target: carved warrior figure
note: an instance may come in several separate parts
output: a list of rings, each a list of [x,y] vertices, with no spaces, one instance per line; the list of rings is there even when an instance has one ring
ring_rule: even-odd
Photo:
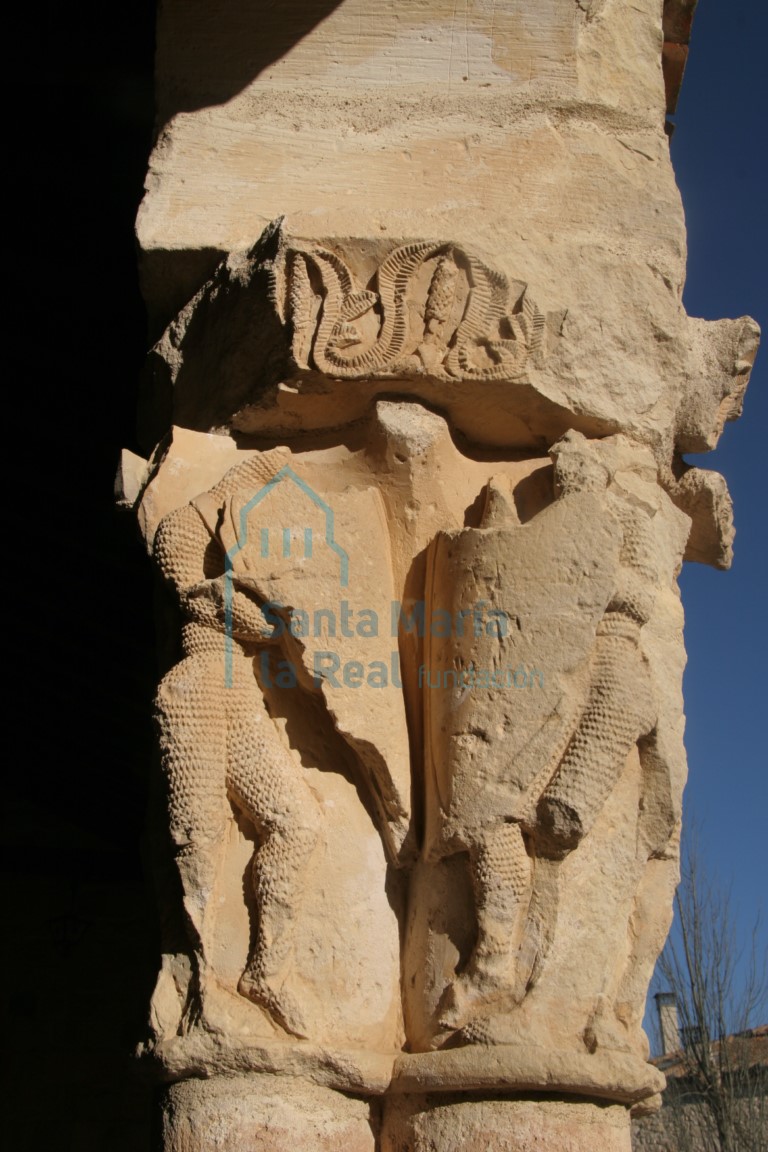
[[[508,485],[491,479],[481,528],[439,535],[431,550],[429,584],[432,597],[449,595],[453,611],[469,608],[481,596],[504,610],[511,623],[510,636],[485,630],[431,642],[430,663],[446,674],[473,678],[473,692],[427,693],[427,757],[432,786],[428,849],[433,861],[456,852],[468,853],[476,906],[477,940],[465,967],[443,995],[439,1021],[443,1029],[458,1030],[467,1042],[493,1040],[482,1020],[492,1014],[509,1013],[538,978],[557,915],[557,898],[536,886],[536,859],[563,860],[588,834],[624,767],[631,748],[647,737],[643,755],[659,767],[654,731],[657,722],[648,663],[640,648],[640,631],[650,618],[657,591],[650,508],[610,489],[612,477],[600,445],[571,432],[552,448],[556,501],[526,525],[520,525]],[[525,706],[501,714],[498,689],[483,693],[477,670],[491,668],[495,677],[527,677]],[[567,697],[561,686],[580,669],[587,686]],[[544,629],[550,630],[547,676],[530,668],[544,654]]]
[[[278,448],[232,467],[215,487],[160,520],[153,552],[163,575],[175,588],[183,615],[182,659],[162,680],[156,702],[172,839],[181,880],[200,992],[217,976],[210,954],[216,938],[216,882],[221,865],[230,801],[253,825],[260,843],[252,862],[254,904],[258,928],[252,950],[238,983],[238,991],[264,1009],[280,1027],[303,1039],[312,1032],[312,1022],[291,985],[296,975],[296,942],[307,884],[307,867],[322,837],[321,808],[290,742],[280,732],[270,709],[281,689],[271,680],[274,669],[290,667],[293,711],[304,711],[307,726],[329,724],[319,737],[329,769],[358,771],[385,849],[395,864],[407,830],[407,812],[393,774],[399,769],[396,754],[388,762],[375,745],[382,721],[396,738],[403,708],[391,710],[387,691],[360,692],[365,701],[366,740],[344,725],[343,702],[333,716],[324,695],[322,677],[307,664],[307,648],[291,631],[291,612],[329,602],[318,590],[328,573],[320,556],[328,535],[319,533],[311,564],[283,549],[284,562],[271,555],[265,563],[264,534],[276,529],[247,528],[247,511],[268,494],[289,515],[294,509],[296,487],[279,481],[288,472],[288,453]],[[336,496],[336,517],[349,528],[345,515],[375,516],[379,494],[367,487]],[[386,548],[368,548],[379,563],[387,564]],[[331,566],[338,564],[338,551],[330,550]]]
[[[536,838],[541,850],[557,855],[574,849],[592,826],[634,743],[651,732],[656,719],[647,663],[639,647],[640,631],[650,618],[655,596],[656,571],[653,559],[654,548],[647,511],[606,492],[606,506],[621,530],[621,540],[616,584],[598,628],[591,660],[589,697],[585,709],[564,756],[537,806]],[[556,451],[555,480],[561,499],[607,488],[611,476],[599,461],[599,449],[591,451],[577,440],[574,449]]]
[[[167,784],[170,829],[182,882],[185,907],[193,932],[199,980],[205,979],[210,931],[211,903],[220,844],[226,826],[228,797],[256,827],[261,843],[253,858],[253,887],[260,911],[257,940],[239,984],[239,991],[261,1005],[290,1033],[306,1035],[306,1021],[284,985],[293,961],[293,939],[301,905],[303,875],[320,831],[319,806],[270,719],[254,670],[254,657],[273,641],[274,628],[266,622],[255,591],[239,573],[232,576],[231,605],[225,605],[225,554],[227,550],[222,528],[233,485],[259,487],[270,477],[259,459],[236,471],[236,481],[229,475],[209,493],[166,517],[159,525],[154,552],[162,573],[176,588],[184,618],[182,637],[183,658],[162,680],[157,697],[162,762]],[[228,651],[225,628],[232,639]]]

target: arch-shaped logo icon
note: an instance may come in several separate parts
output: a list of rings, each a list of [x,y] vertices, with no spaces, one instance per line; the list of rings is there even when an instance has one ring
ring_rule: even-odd
[[[333,509],[289,465],[285,465],[243,505],[239,512],[237,531],[237,541],[225,552],[224,593],[225,639],[225,684],[231,688],[233,680],[233,608],[235,559],[248,543],[248,515],[260,504],[285,480],[292,483],[323,512],[325,523],[325,543],[339,558],[339,575],[340,587],[348,588],[349,576],[349,558],[347,552],[336,541]],[[281,541],[283,557],[290,557],[293,543],[291,529],[283,527],[274,529]],[[307,526],[303,533],[304,558],[312,559],[314,546],[313,529]],[[266,527],[260,530],[260,555],[266,559],[270,551],[270,529]]]

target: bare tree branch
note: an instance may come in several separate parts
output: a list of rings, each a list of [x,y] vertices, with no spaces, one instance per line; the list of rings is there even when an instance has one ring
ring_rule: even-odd
[[[681,881],[675,900],[676,917],[672,932],[657,965],[654,988],[675,994],[682,1045],[679,1061],[669,1075],[665,1103],[678,1152],[768,1152],[766,1125],[767,1062],[752,1029],[765,1021],[768,998],[768,972],[765,953],[759,946],[759,922],[754,925],[749,946],[741,952],[736,945],[736,912],[730,890],[723,891],[709,883],[694,840],[684,856]]]

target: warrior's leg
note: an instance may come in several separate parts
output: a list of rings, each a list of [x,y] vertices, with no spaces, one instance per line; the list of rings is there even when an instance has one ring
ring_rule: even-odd
[[[469,850],[478,925],[477,941],[464,971],[452,987],[446,999],[446,1009],[441,1021],[452,1027],[462,1026],[484,1006],[500,1000],[516,998],[515,956],[519,947],[530,900],[532,869],[520,826],[515,823],[503,823],[489,831]]]
[[[586,708],[558,769],[539,802],[537,844],[539,848],[559,856],[572,850],[589,830],[620,775],[633,744],[652,727],[654,718],[647,667],[632,635],[598,633],[593,664],[593,678]]]
[[[225,786],[226,720],[222,697],[225,684],[218,685],[208,656],[186,657],[165,676],[159,687],[156,699],[156,714],[160,731],[161,762],[165,779],[171,836],[181,880],[185,909],[195,937],[194,946],[199,961],[204,958],[207,944],[205,920],[215,879],[227,814]]]
[[[228,736],[229,747],[227,784],[236,803],[242,807],[263,839],[254,857],[253,876],[259,922],[256,944],[240,982],[240,992],[264,1006],[288,1030],[297,1035],[306,1035],[306,1026],[299,1009],[283,985],[293,966],[295,934],[304,889],[305,873],[320,832],[319,806],[287,749],[281,743],[257,688],[230,701]]]
[[[674,893],[680,876],[679,861],[680,819],[682,782],[675,773],[677,787],[674,787],[668,752],[677,753],[684,764],[684,752],[679,734],[665,733],[665,747],[660,744],[658,733],[654,732],[639,745],[642,774],[642,789],[637,841],[638,851],[646,861],[633,904],[627,935],[629,949],[616,995],[616,1014],[629,1034],[644,1038],[641,1028],[648,988],[656,961],[669,931],[674,905]]]

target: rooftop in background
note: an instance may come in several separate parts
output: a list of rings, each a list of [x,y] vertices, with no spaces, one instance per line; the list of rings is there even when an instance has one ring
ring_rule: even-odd
[[[694,13],[698,0],[664,0],[663,19],[663,29],[664,39],[662,61],[667,103],[667,116],[675,113],[688,55],[688,49]]]
[[[725,1042],[731,1049],[739,1048],[738,1063],[740,1067],[759,1068],[768,1068],[768,1023],[751,1029],[729,1036]],[[689,1073],[689,1058],[685,1049],[683,1048],[652,1059],[652,1063],[669,1078],[684,1079]],[[713,1053],[718,1054],[720,1049],[720,1041],[713,1041],[711,1046]]]

